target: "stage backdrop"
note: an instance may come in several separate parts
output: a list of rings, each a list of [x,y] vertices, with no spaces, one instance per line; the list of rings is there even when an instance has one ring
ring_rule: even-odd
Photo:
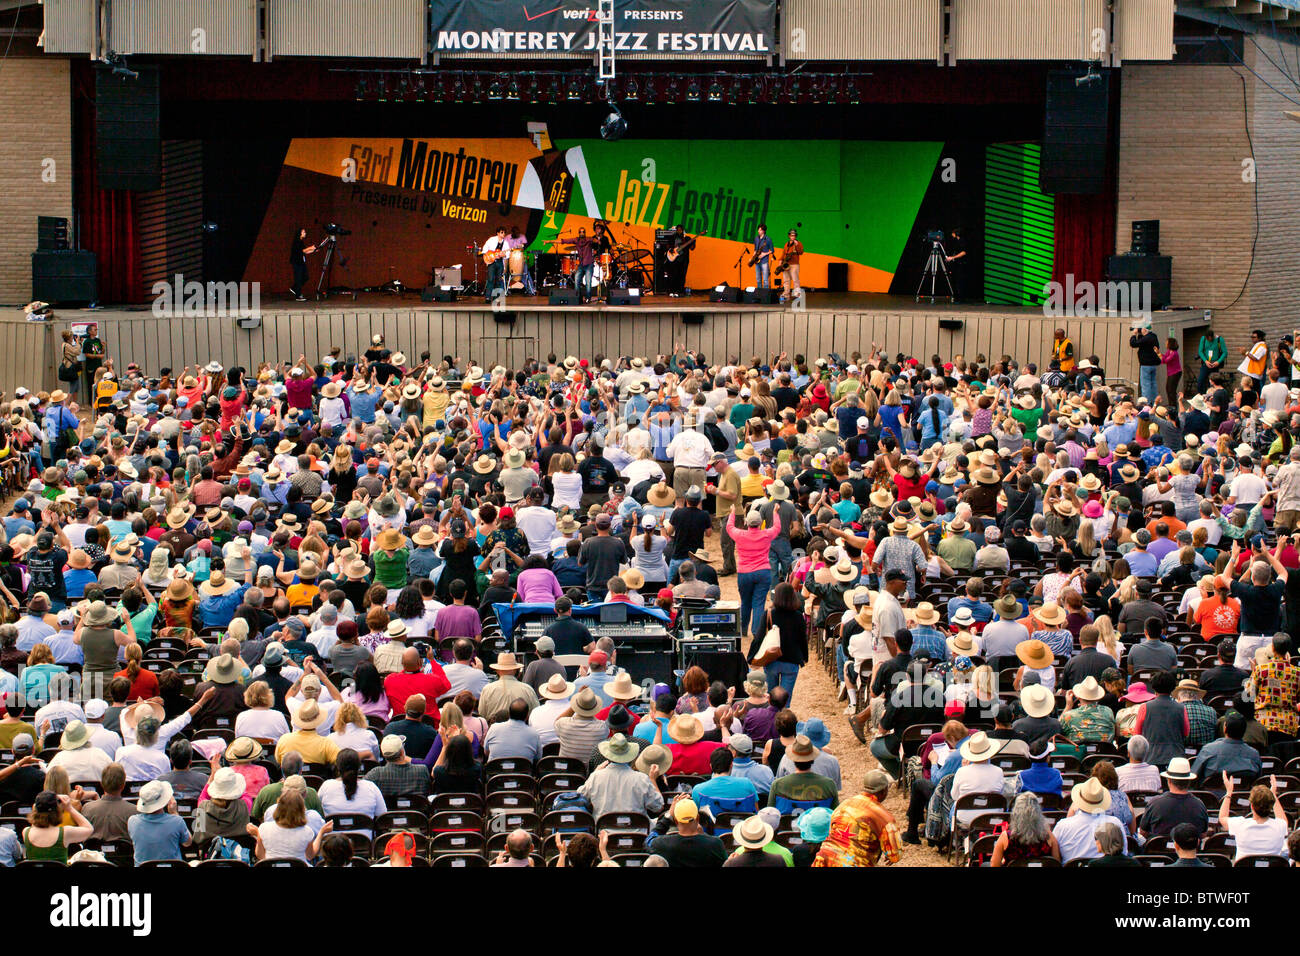
[[[397,278],[410,288],[428,283],[433,269],[463,263],[467,280],[473,276],[471,245],[479,245],[501,225],[519,228],[535,250],[550,251],[549,239],[591,228],[597,217],[611,222],[615,239],[633,248],[652,250],[654,230],[680,225],[699,240],[691,259],[687,285],[701,289],[725,282],[753,285],[752,270],[736,271],[762,221],[779,249],[792,227],[806,246],[801,281],[812,288],[825,288],[829,262],[847,262],[850,291],[887,292],[941,151],[940,142],[633,140],[610,143],[598,139],[551,143],[520,139],[299,139],[292,141],[243,278],[275,291],[288,288],[290,244],[299,227],[307,227],[311,242],[323,238],[323,224],[334,222],[352,231],[340,241],[331,284],[366,289]],[[313,286],[323,256],[310,259]]]

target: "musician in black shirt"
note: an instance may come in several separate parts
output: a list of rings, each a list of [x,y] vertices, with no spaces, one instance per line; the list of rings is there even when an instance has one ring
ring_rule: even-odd
[[[665,255],[663,273],[667,294],[673,298],[684,294],[685,284],[689,263],[691,246],[695,240],[686,238],[683,226],[679,224],[675,228],[675,236],[670,251],[675,252],[675,258],[670,262]]]
[[[316,245],[306,245],[307,229],[302,226],[291,243],[290,261],[293,272],[293,282],[289,292],[299,301],[306,301],[303,293],[308,277],[307,271],[306,256],[316,251]]]

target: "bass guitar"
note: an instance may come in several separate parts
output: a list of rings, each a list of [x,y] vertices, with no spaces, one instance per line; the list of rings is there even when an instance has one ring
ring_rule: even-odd
[[[690,250],[698,239],[698,235],[689,238],[678,244],[671,250],[666,253],[665,257],[668,262],[675,262],[681,253]]]

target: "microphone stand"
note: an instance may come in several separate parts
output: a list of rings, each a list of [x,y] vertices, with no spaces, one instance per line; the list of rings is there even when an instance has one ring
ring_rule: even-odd
[[[737,287],[742,289],[743,275],[743,264],[747,256],[751,250],[746,246],[740,255],[735,265],[737,269]]]

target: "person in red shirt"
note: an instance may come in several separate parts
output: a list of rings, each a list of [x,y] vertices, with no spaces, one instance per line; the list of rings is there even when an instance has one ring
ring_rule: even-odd
[[[130,701],[143,700],[155,697],[158,693],[158,679],[154,673],[142,667],[143,649],[142,645],[135,643],[126,646],[124,651],[127,665],[124,669],[116,673],[113,677],[124,677],[131,681],[131,687],[126,700]]]
[[[722,732],[723,742],[703,741],[704,729],[698,718],[690,714],[679,714],[668,722],[668,735],[675,742],[666,747],[674,758],[670,769],[673,774],[697,774],[707,776],[711,775],[710,758],[713,752],[725,746],[729,736],[729,715],[719,718],[717,725]],[[654,742],[662,744],[662,725],[658,725]]]
[[[422,694],[431,704],[451,689],[450,682],[439,663],[434,658],[431,647],[427,658],[430,668],[427,673],[422,670],[423,663],[419,651],[413,647],[408,647],[402,654],[402,671],[390,674],[384,681],[384,690],[394,715],[404,715],[406,699],[415,694]],[[430,713],[429,717],[436,719],[437,715]]]

